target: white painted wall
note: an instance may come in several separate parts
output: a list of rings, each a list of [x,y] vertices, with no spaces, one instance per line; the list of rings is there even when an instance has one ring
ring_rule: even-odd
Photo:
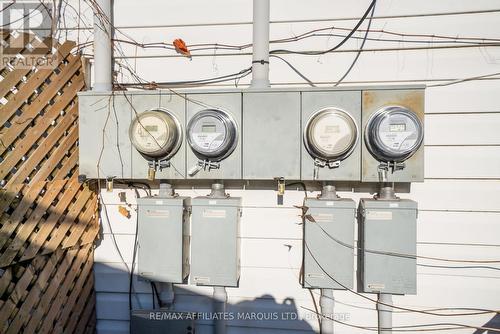
[[[428,89],[426,95],[425,183],[413,185],[411,193],[403,196],[419,201],[418,255],[470,259],[500,259],[500,124],[500,80],[482,80]],[[302,202],[302,191],[287,191],[284,206],[276,207],[275,192],[268,190],[230,190],[231,196],[243,196],[242,245],[242,270],[240,288],[228,289],[230,310],[251,306],[254,311],[281,310],[286,299],[292,299],[300,315],[307,318],[307,312],[300,307],[312,308],[311,296],[297,283],[301,257],[301,230],[296,205]],[[116,0],[115,5],[115,22],[117,26],[152,25],[171,25],[171,27],[149,29],[125,28],[121,30],[141,42],[164,41],[169,43],[176,38],[183,38],[188,44],[210,42],[241,44],[251,42],[251,0],[144,1]],[[376,84],[420,82],[434,84],[449,80],[500,72],[500,47],[409,51],[365,52],[345,83],[371,83]],[[112,226],[118,245],[129,267],[131,262],[135,218],[127,219],[117,213],[118,197],[116,193],[103,195],[111,221],[103,221],[103,239],[95,251],[98,333],[128,333],[128,275],[113,244],[108,224]],[[417,308],[451,307],[455,306],[500,309],[500,271],[484,269],[446,269],[418,267],[418,296],[394,297],[395,304]],[[312,29],[330,26],[353,27],[355,20],[326,22],[319,19],[360,17],[368,4],[368,0],[343,1],[321,0],[308,1],[272,0],[271,20],[313,20],[309,22],[271,24],[271,39],[290,37]],[[250,55],[224,56],[208,51],[207,56],[188,59],[177,57],[129,60],[143,78],[158,82],[206,78],[235,72],[250,66]],[[500,37],[500,12],[480,14],[375,19],[371,28],[418,34]],[[441,1],[379,0],[375,16],[385,16],[493,9],[500,8],[499,0],[445,0]],[[319,56],[284,56],[314,82],[335,82],[349,65],[355,54],[342,52]],[[374,305],[348,292],[335,292],[337,313],[347,315],[351,325],[377,326]],[[315,319],[303,322],[235,323],[228,333],[281,333],[276,327],[302,333],[319,330]],[[211,289],[181,285],[178,289],[178,309],[191,311],[210,310]],[[484,325],[491,316],[444,318],[398,312],[394,317],[394,325],[448,322],[476,325]],[[302,84],[301,79],[279,60],[271,59],[271,83]],[[275,46],[297,49],[325,49],[338,42],[338,38],[316,38],[297,43]],[[150,286],[136,281],[137,299],[142,307],[150,307]],[[173,55],[163,50],[142,50],[123,44],[125,55]],[[364,48],[408,47],[414,44],[368,41]],[[180,195],[194,196],[208,193],[207,189],[179,190]],[[336,333],[360,333],[365,331],[336,324]],[[360,40],[347,42],[343,49],[356,49]],[[343,197],[361,198],[370,194],[340,193]],[[208,321],[201,328],[201,334],[209,330]],[[188,26],[199,23],[216,23],[209,26]],[[223,22],[242,23],[233,25],[218,25]],[[133,192],[128,192],[128,199],[133,202]],[[463,330],[459,332],[472,334],[473,330]],[[81,40],[87,34],[81,31]],[[249,77],[240,83],[249,83]]]

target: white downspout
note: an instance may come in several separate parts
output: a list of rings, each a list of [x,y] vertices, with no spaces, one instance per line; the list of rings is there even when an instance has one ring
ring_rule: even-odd
[[[93,91],[112,91],[112,24],[111,26],[112,19],[112,0],[95,0],[96,8],[94,8],[94,82]]]
[[[270,17],[270,0],[253,0],[253,47],[251,88],[266,88],[270,87],[269,76],[269,39]]]
[[[321,319],[321,325],[320,334],[334,334],[334,300],[333,289],[321,289],[320,305],[321,309],[322,318]]]
[[[225,317],[227,302],[227,293],[225,287],[213,287],[213,296],[214,310],[218,318],[214,322],[215,330],[215,334],[226,334],[227,331],[226,326],[226,322]]]
[[[378,296],[378,300],[381,304],[377,303],[378,317],[378,334],[392,334],[392,307],[386,305],[393,305],[392,295],[390,294],[380,293]]]

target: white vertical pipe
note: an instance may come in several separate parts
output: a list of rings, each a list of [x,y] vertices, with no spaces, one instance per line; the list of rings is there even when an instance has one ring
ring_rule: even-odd
[[[94,84],[93,91],[112,91],[112,32],[111,23],[112,17],[111,13],[112,5],[112,0],[96,0],[96,8],[94,10]]]
[[[269,39],[270,17],[270,0],[253,0],[253,46],[252,69],[252,73],[251,88],[266,88],[270,87],[269,76]]]
[[[168,283],[160,282],[159,285],[160,294],[159,295],[163,307],[169,309],[171,308],[173,304],[175,299],[175,295],[172,283]]]
[[[217,318],[218,319],[214,320],[215,334],[226,334],[226,323],[225,316],[227,301],[227,293],[225,287],[214,287],[213,296],[214,310],[217,314]]]
[[[378,296],[379,303],[377,304],[378,316],[378,322],[379,334],[392,334],[392,307],[386,305],[393,305],[392,295],[388,294],[380,293]],[[385,330],[382,328],[386,328]]]
[[[321,309],[322,318],[321,323],[321,329],[320,334],[334,334],[334,297],[332,289],[321,289],[320,305]]]

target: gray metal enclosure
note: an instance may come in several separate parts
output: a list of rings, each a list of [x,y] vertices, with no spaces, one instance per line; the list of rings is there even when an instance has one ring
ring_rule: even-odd
[[[405,199],[397,200],[387,200],[361,199],[358,211],[358,242],[360,250],[358,252],[358,291],[363,292],[377,292],[397,294],[416,294],[416,236],[417,202]]]
[[[80,174],[90,179],[115,177],[125,179],[147,179],[149,158],[140,154],[131,143],[128,130],[132,121],[143,112],[158,108],[167,110],[176,117],[182,129],[183,136],[179,150],[169,160],[170,166],[159,168],[156,172],[156,179],[185,180],[193,179],[272,180],[279,177],[291,180],[301,180],[371,182],[379,182],[379,162],[367,150],[363,138],[367,119],[379,108],[389,105],[400,105],[413,111],[423,122],[424,108],[424,86],[379,87],[317,88],[253,90],[230,89],[212,90],[188,90],[175,93],[160,90],[151,92],[135,91],[109,93],[83,92],[79,94],[80,130],[79,152]],[[349,156],[343,158],[338,167],[322,167],[317,170],[317,176],[313,178],[315,166],[314,160],[304,146],[304,128],[309,118],[323,108],[336,108],[344,111],[353,118],[359,135]],[[233,117],[237,126],[237,141],[235,150],[222,160],[217,168],[203,169],[194,175],[188,175],[188,171],[198,163],[199,159],[186,141],[186,128],[190,119],[198,112],[206,108],[218,109],[226,112]],[[423,144],[415,154],[406,161],[404,169],[387,175],[388,181],[403,182],[423,182],[423,167],[424,149]]]
[[[199,285],[237,287],[240,275],[240,232],[241,198],[219,198],[197,197],[192,199],[191,242],[191,272],[190,279],[191,283]]]
[[[189,274],[189,212],[190,198],[184,197],[165,198],[157,197],[138,198],[138,229],[137,233],[138,241],[138,275],[146,279],[157,282],[183,283]]]
[[[303,286],[309,288],[319,288],[344,289],[336,281],[349,288],[353,288],[354,256],[354,237],[356,204],[352,199],[345,199],[329,200],[323,199],[307,198],[304,205],[309,208],[307,212],[314,220],[305,219],[304,226],[304,238],[303,267],[304,272]]]

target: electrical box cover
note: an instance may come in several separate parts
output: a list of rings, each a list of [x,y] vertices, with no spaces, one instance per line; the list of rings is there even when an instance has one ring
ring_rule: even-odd
[[[243,123],[245,128],[243,135],[243,179],[252,180],[256,179],[267,180],[277,177],[283,177],[287,179],[300,179],[300,151],[302,143],[300,135],[300,92],[270,92],[244,92],[243,97]]]
[[[184,283],[189,273],[189,245],[190,241],[189,228],[189,214],[190,198],[186,197],[145,197],[138,199],[138,272],[139,276],[151,281],[159,282]]]
[[[224,198],[205,197],[192,198],[192,219],[191,226],[192,230],[191,251],[191,272],[190,279],[191,283],[199,285],[236,287],[239,281],[240,273],[240,232],[241,198],[236,197]]]
[[[354,278],[354,238],[356,203],[350,199],[339,199],[335,200],[311,198],[306,198],[305,205],[308,209],[307,213],[314,221],[305,219],[303,228],[304,232],[303,263],[303,287],[311,288],[344,289],[335,280],[352,289]]]
[[[360,181],[361,177],[361,140],[362,136],[361,123],[361,91],[320,91],[318,92],[302,92],[302,137],[304,137],[305,126],[308,120],[317,112],[326,108],[334,108],[342,110],[349,114],[353,119],[357,127],[357,137],[353,151],[346,158],[341,161],[339,166],[335,168],[330,168],[327,166],[317,168],[317,176],[314,177],[315,162],[313,157],[309,154],[303,142],[301,153],[301,180],[326,180],[349,181]]]
[[[362,127],[366,135],[366,126],[371,116],[381,108],[391,106],[399,106],[412,110],[423,125],[424,121],[424,89],[413,89],[409,90],[405,89],[390,89],[385,90],[367,90],[362,92]],[[394,173],[388,172],[386,182],[424,182],[424,145],[422,143],[418,150],[410,157],[403,162],[405,167],[401,170],[396,170]],[[380,161],[373,157],[366,146],[366,138],[362,142],[362,182],[380,182],[379,169]]]
[[[131,334],[162,334],[166,333],[173,334],[195,334],[195,315],[197,314],[160,309],[162,310],[135,310],[131,312],[130,325],[130,330]]]
[[[359,292],[376,293],[405,294],[416,294],[416,234],[417,202],[405,199],[395,200],[361,199],[358,210],[358,288]]]

